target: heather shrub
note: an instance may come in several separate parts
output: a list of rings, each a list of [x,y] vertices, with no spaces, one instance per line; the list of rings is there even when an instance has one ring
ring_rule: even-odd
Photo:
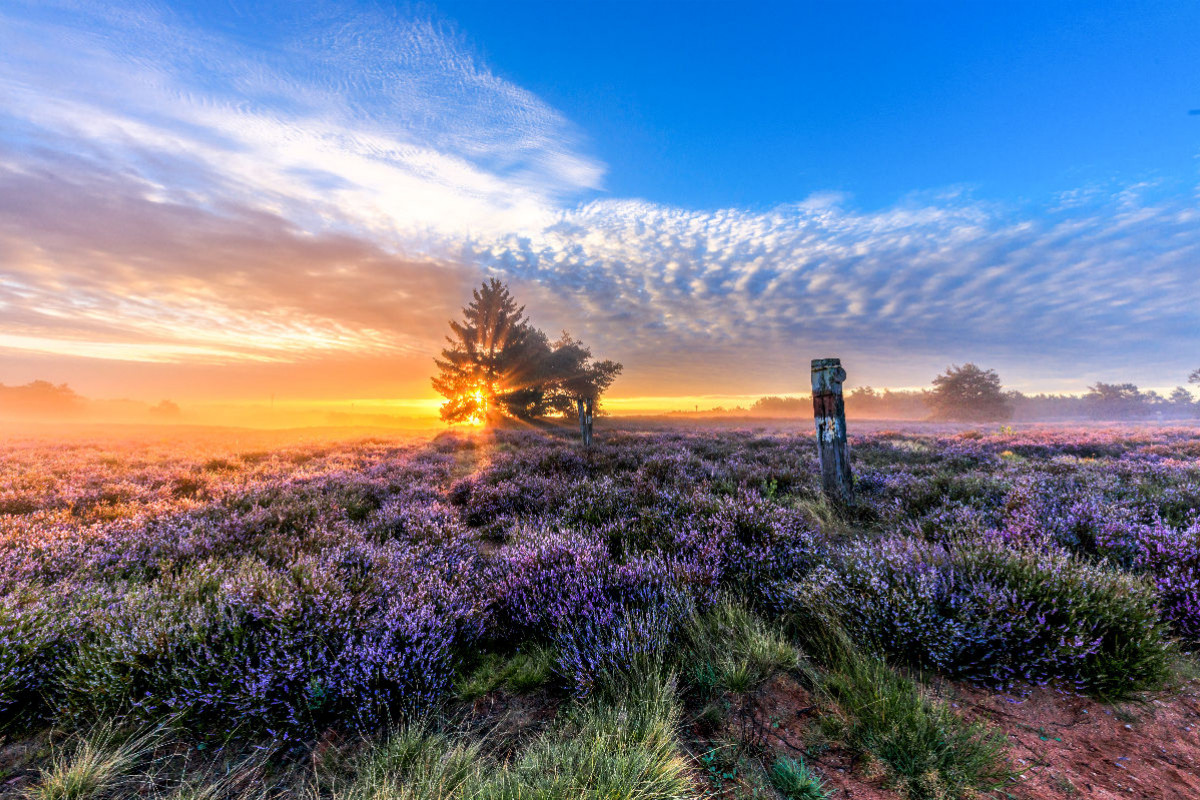
[[[214,561],[198,565],[182,577],[124,589],[114,605],[92,611],[86,631],[62,669],[60,713],[75,718],[127,709],[151,719],[168,713],[187,723],[229,732],[243,728],[285,738],[306,733],[337,721],[369,727],[392,715],[431,708],[447,690],[453,672],[455,647],[479,634],[479,606],[457,583],[470,565],[393,545],[347,547],[299,560],[283,572],[250,560],[236,567]]]
[[[449,434],[421,447],[398,448],[381,441],[299,448],[238,458],[211,448],[110,453],[107,446],[8,448],[0,466],[10,513],[0,513],[0,719],[15,723],[81,720],[118,712],[152,720],[167,714],[194,729],[295,739],[329,727],[367,729],[395,717],[426,713],[447,696],[562,681],[575,694],[593,698],[664,664],[678,665],[685,679],[727,689],[753,686],[789,660],[769,620],[789,619],[799,598],[823,596],[840,611],[855,637],[908,664],[1001,686],[1060,680],[1099,694],[1150,684],[1162,668],[1166,621],[1184,640],[1200,642],[1200,468],[1186,456],[1196,441],[1176,432],[1126,440],[1109,433],[985,432],[973,438],[878,434],[853,442],[859,503],[845,512],[822,501],[812,438],[733,432],[608,432],[586,453],[571,438],[544,431],[498,431],[480,435]],[[931,752],[934,744],[915,733],[894,751]],[[493,652],[498,679],[488,679],[476,652]],[[700,679],[688,669],[703,662],[710,670]]]
[[[55,690],[56,675],[61,655],[68,647],[80,618],[69,613],[67,599],[48,589],[35,586],[0,595],[0,729],[35,721],[47,711],[48,702]]]
[[[636,671],[652,670],[663,663],[676,624],[667,613],[657,610],[644,611],[636,610],[579,618],[574,625],[560,627],[554,634],[559,653],[558,669],[577,695],[587,696],[606,680],[617,680]]]
[[[1180,636],[1185,637],[1189,646],[1194,647],[1200,640],[1200,515],[1185,529],[1181,530],[1170,526],[1160,519],[1138,528],[1131,559],[1133,568],[1148,575],[1156,587],[1163,616]]]
[[[852,633],[911,663],[998,686],[1061,680],[1098,695],[1117,695],[1158,685],[1166,673],[1171,647],[1156,608],[1154,593],[1145,583],[1107,568],[1077,561],[1062,553],[1010,550],[995,546],[964,546],[951,549],[903,538],[848,544],[835,551],[830,566],[816,572],[802,591],[818,592],[833,604]]]
[[[702,596],[705,604],[714,602],[721,591],[729,591],[746,597],[763,608],[777,610],[787,601],[789,584],[795,575],[806,570],[815,560],[817,548],[816,538],[803,511],[774,504],[755,494],[740,493],[734,497],[718,497],[706,511],[694,514],[676,530],[673,550],[691,569],[694,581],[702,586]]]

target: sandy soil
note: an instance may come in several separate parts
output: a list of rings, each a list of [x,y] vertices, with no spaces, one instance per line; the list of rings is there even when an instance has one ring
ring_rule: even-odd
[[[1137,703],[1112,706],[1049,688],[1038,688],[1024,695],[996,694],[965,686],[955,686],[950,695],[968,718],[987,720],[1005,733],[1010,746],[1013,769],[1021,774],[1020,790],[1012,794],[1039,800],[1108,800],[1112,798],[1144,798],[1156,800],[1195,800],[1200,797],[1200,683],[1193,681],[1168,694],[1151,695]]]
[[[1138,702],[1112,705],[1049,688],[1037,688],[1021,694],[994,693],[964,684],[944,682],[933,691],[969,719],[983,721],[1000,731],[1008,740],[1010,765],[1019,780],[998,796],[1029,800],[1109,800],[1113,798],[1144,798],[1148,800],[1200,800],[1200,681],[1192,681],[1167,693],[1149,695]],[[783,754],[798,757],[816,739],[816,717],[821,713],[808,692],[791,678],[782,675],[771,682],[755,699],[750,710],[759,730],[766,730],[766,745]],[[880,775],[869,773],[846,752],[832,746],[805,759],[825,777],[836,798],[867,800],[897,800],[900,796],[888,790]]]

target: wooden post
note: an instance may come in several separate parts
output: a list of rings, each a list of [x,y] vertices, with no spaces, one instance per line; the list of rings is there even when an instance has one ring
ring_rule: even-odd
[[[842,385],[846,377],[839,358],[813,359],[811,365],[812,391],[818,448],[825,494],[836,503],[847,505],[853,501],[853,488],[849,457]]]
[[[593,399],[576,399],[579,421],[582,442],[585,447],[590,447],[592,440]]]

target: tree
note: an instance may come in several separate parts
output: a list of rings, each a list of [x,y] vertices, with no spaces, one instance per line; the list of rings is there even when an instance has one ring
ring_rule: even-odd
[[[44,380],[36,380],[27,384],[18,386],[6,386],[0,383],[0,413],[22,416],[59,417],[81,414],[86,406],[86,400],[65,384],[56,385]]]
[[[564,330],[561,338],[553,344],[546,377],[547,405],[553,410],[565,416],[574,413],[576,400],[593,400],[593,414],[599,410],[599,398],[621,372],[623,365],[611,360],[593,361],[590,349]]]
[[[1148,400],[1152,399],[1140,391],[1136,385],[1131,383],[1115,384],[1096,382],[1083,397],[1093,416],[1101,418],[1115,418],[1141,415],[1149,411]]]
[[[1191,392],[1183,386],[1178,386],[1173,389],[1167,400],[1173,405],[1185,408],[1190,408],[1193,403],[1193,398]]]
[[[983,370],[971,362],[960,367],[953,365],[933,380],[933,388],[925,396],[935,419],[984,422],[1008,420],[1011,416],[1012,409],[1002,387],[1000,378],[994,370]]]
[[[486,422],[502,417],[530,420],[556,412],[567,415],[573,412],[575,399],[597,400],[621,371],[621,365],[612,361],[592,361],[591,350],[565,332],[560,340],[552,344],[543,332],[533,327],[505,284],[493,278],[474,291],[472,302],[463,308],[463,322],[450,321],[452,335],[447,337],[449,345],[435,362],[440,373],[432,379],[433,388],[448,399],[441,407],[441,418],[449,422]]]
[[[1188,381],[1193,384],[1200,384],[1200,369],[1197,369],[1190,374]]]

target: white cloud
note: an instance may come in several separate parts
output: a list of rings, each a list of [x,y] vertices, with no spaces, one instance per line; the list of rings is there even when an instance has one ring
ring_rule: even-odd
[[[1153,185],[1086,187],[1051,198],[1045,207],[1004,208],[956,190],[916,195],[887,210],[856,212],[847,196],[825,192],[769,211],[678,209],[636,200],[581,201],[600,185],[604,167],[584,152],[580,131],[538,98],[492,73],[453,31],[438,23],[317,7],[257,48],[210,32],[161,7],[87,4],[15,5],[0,13],[0,207],[0,347],[46,353],[55,337],[101,358],[188,359],[301,358],[308,349],[413,353],[434,347],[463,287],[488,273],[507,275],[535,297],[538,316],[573,328],[606,352],[663,375],[695,363],[725,374],[767,375],[825,346],[878,363],[973,358],[1123,370],[1138,361],[1183,362],[1200,352],[1200,212],[1193,198],[1161,198]],[[221,332],[235,319],[249,337]]]

